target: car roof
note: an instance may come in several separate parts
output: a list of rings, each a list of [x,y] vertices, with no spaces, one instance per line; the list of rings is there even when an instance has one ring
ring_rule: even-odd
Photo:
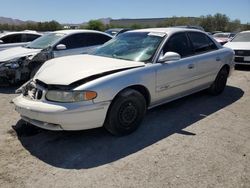
[[[170,35],[170,34],[182,31],[193,31],[205,33],[206,32],[200,31],[202,30],[188,28],[172,27],[169,27],[165,28],[153,28],[141,29],[129,31],[126,32],[157,32],[164,33]]]
[[[59,30],[51,32],[52,33],[57,33],[69,35],[69,34],[84,33],[98,33],[106,35],[111,37],[113,37],[108,34],[100,31],[91,30],[83,29],[72,29],[70,30]]]
[[[246,30],[248,31],[243,31],[239,33],[250,33],[250,30]]]
[[[14,31],[9,32],[5,32],[0,34],[0,37],[6,36],[14,34],[29,34],[42,35],[42,34],[32,30],[26,30],[22,31],[16,31],[12,32]]]

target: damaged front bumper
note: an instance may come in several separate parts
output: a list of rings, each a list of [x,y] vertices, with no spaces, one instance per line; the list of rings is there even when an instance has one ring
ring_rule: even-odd
[[[20,114],[22,119],[34,125],[44,129],[53,130],[82,130],[95,128],[103,126],[105,119],[110,103],[110,102],[93,103],[93,102],[86,104],[84,102],[78,103],[58,103],[41,100],[40,101],[32,100],[22,95],[13,99],[16,111]]]

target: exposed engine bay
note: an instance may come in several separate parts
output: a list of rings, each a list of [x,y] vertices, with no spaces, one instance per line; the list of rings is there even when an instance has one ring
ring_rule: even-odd
[[[37,71],[42,65],[44,62],[54,57],[51,46],[48,48],[44,49],[38,53],[34,55],[30,55],[22,57],[12,60],[4,62],[0,62],[0,84],[9,85],[11,85],[24,82],[28,80],[34,76]]]

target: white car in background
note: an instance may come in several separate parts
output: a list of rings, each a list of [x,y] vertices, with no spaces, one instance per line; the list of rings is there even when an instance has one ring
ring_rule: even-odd
[[[27,31],[11,32],[1,33],[0,36],[0,51],[3,50],[14,47],[21,46],[22,46],[42,36],[42,34],[35,31],[25,30]]]
[[[114,38],[99,48],[91,55],[82,55],[70,56],[53,59],[48,61],[41,67],[32,80],[22,86],[18,91],[23,93],[13,100],[17,110],[25,121],[42,128],[52,130],[80,130],[94,128],[103,126],[113,134],[120,135],[128,134],[134,131],[140,124],[148,108],[152,108],[156,106],[205,89],[209,90],[211,94],[216,95],[222,93],[226,85],[227,79],[234,67],[233,60],[233,50],[224,48],[204,32],[195,29],[177,28],[155,28],[151,29],[147,29],[128,31]]]
[[[25,81],[32,77],[39,68],[46,60],[54,58],[59,57],[70,55],[82,54],[89,53],[99,46],[113,38],[111,36],[103,32],[88,30],[61,30],[59,31],[55,31],[44,35],[25,46],[13,48],[1,51],[0,52],[0,83],[5,83],[7,82],[11,84],[16,83],[20,81]]]
[[[235,53],[235,57],[234,58],[235,64],[248,65],[250,65],[250,31],[245,31],[238,33],[232,40],[224,45],[224,47],[227,47],[233,49]]]

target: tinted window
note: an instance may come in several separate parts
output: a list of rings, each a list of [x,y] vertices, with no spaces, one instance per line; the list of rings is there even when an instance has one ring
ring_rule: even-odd
[[[191,55],[192,53],[192,51],[187,38],[185,33],[179,33],[174,35],[168,40],[163,49],[163,54],[165,54],[167,52],[172,51],[170,52],[175,52],[181,55],[181,57],[185,57]]]
[[[85,43],[85,39],[83,35],[82,37],[82,34],[76,34],[68,36],[65,38],[60,42],[58,43],[66,45],[67,50],[68,49],[71,49],[76,48],[83,47]]]
[[[217,48],[217,47],[214,43],[209,37],[202,33],[194,32],[189,32],[189,36],[194,49],[195,53],[201,53],[213,50],[216,50]]]
[[[101,45],[110,40],[112,38],[110,37],[102,34],[96,33],[86,33],[86,45],[89,46],[97,45]]]
[[[38,38],[39,37],[41,37],[39,35],[31,34],[24,34],[23,42],[30,42]]]
[[[18,43],[22,42],[22,38],[21,34],[12,34],[14,35],[9,35],[2,38],[1,40],[5,43]]]
[[[64,44],[65,44],[68,50],[69,49],[78,48],[91,46],[96,45],[100,45],[106,42],[112,38],[110,37],[105,35],[92,33],[84,33],[80,34],[75,34],[68,37],[64,39],[59,43]]]

